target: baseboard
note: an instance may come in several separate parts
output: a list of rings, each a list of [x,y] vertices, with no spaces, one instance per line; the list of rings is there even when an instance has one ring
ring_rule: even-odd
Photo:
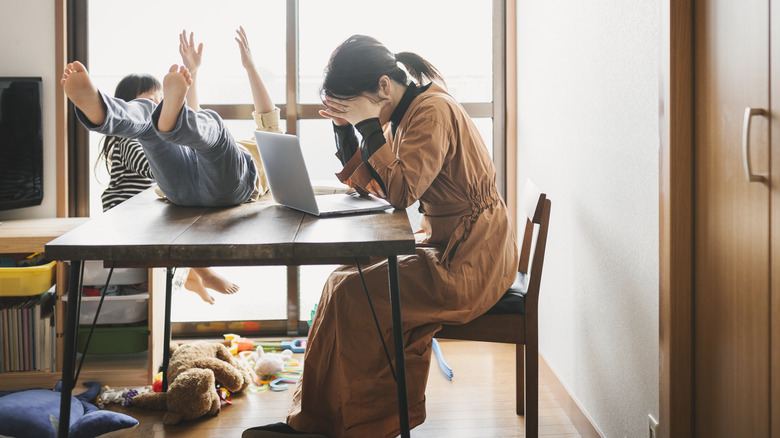
[[[557,402],[564,411],[582,438],[601,438],[602,436],[584,412],[571,396],[564,385],[560,381],[556,375],[541,355],[539,357],[539,373],[540,377],[555,397]]]

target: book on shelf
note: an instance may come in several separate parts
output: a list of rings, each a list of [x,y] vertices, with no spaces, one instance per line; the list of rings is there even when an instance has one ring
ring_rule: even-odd
[[[19,371],[18,342],[18,332],[17,334],[18,321],[16,313],[15,308],[11,308],[9,312],[11,316],[11,325],[7,334],[11,342],[11,357],[12,364],[11,371]]]
[[[21,365],[23,370],[31,370],[30,363],[30,353],[29,348],[32,343],[28,341],[35,339],[31,337],[29,323],[29,316],[28,307],[24,306],[19,309],[22,331],[22,336],[20,344],[21,350]]]
[[[8,337],[4,335],[7,331],[6,312],[2,309],[0,309],[0,372],[8,371],[8,362],[7,358],[8,354]]]
[[[27,371],[55,371],[55,364],[56,332],[54,325],[56,297],[53,288],[40,295],[28,297],[0,297],[0,364],[0,372]]]

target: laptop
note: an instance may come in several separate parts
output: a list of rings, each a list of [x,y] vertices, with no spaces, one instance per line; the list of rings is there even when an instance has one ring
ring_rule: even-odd
[[[374,196],[362,197],[357,194],[340,193],[315,196],[303,156],[298,137],[293,135],[261,131],[255,131],[256,142],[274,201],[281,205],[321,217],[348,214],[383,211],[393,207],[387,202]]]

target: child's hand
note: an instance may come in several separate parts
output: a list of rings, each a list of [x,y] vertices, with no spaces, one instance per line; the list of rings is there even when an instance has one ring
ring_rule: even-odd
[[[180,40],[179,51],[181,55],[184,66],[193,74],[196,72],[201,64],[203,47],[203,43],[198,44],[197,50],[195,47],[194,38],[194,33],[190,33],[188,39],[186,30],[183,30],[180,36]]]
[[[246,34],[242,26],[241,25],[237,31],[238,36],[234,39],[238,42],[241,57],[242,64],[245,69],[249,69],[254,68],[254,63]]]

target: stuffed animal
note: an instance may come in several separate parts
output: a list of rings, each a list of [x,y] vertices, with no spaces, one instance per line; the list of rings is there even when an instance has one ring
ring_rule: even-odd
[[[216,382],[232,393],[245,389],[251,383],[251,377],[246,370],[238,366],[234,358],[222,343],[201,341],[197,342],[171,346],[171,354],[167,371],[167,378],[169,383],[167,392],[151,392],[137,395],[131,401],[131,405],[147,409],[167,411],[163,418],[163,424],[176,424],[184,420],[193,420],[206,415],[215,415],[219,413],[221,404]]]
[[[267,379],[283,371],[285,367],[285,363],[292,358],[293,351],[289,350],[283,350],[281,353],[265,352],[262,346],[258,346],[255,352],[248,359],[254,363],[254,370],[257,376],[261,379]]]
[[[96,400],[96,404],[100,409],[104,409],[108,404],[117,403],[123,406],[128,405],[130,400],[139,394],[149,392],[151,391],[151,387],[147,386],[142,388],[132,389],[124,388],[120,390],[112,388],[108,386],[104,386],[101,391]]]
[[[58,429],[61,395],[61,382],[56,385],[55,391],[40,388],[0,392],[0,436],[23,438],[33,438],[56,437]],[[71,408],[69,436],[73,438],[87,438],[107,436],[118,436],[138,426],[138,421],[132,417],[118,412],[100,410],[91,403],[97,396],[100,391],[100,384],[96,382],[87,382],[83,384],[90,389],[71,398]]]

